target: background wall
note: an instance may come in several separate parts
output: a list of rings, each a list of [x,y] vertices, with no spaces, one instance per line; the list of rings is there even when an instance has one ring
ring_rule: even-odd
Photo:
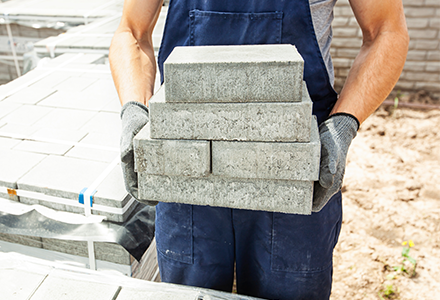
[[[393,93],[402,92],[417,92],[426,91],[432,97],[438,100],[440,95],[440,0],[403,0],[405,12],[410,38],[409,50],[405,66],[399,81],[394,89]],[[357,54],[362,43],[362,34],[358,24],[350,8],[348,0],[338,0],[335,10],[335,18],[333,22],[333,40],[331,52],[335,69],[335,88],[339,92],[344,82],[353,61]]]

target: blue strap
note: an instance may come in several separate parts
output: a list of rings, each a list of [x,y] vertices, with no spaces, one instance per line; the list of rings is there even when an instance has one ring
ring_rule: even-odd
[[[84,204],[84,194],[87,190],[88,188],[86,187],[81,190],[79,194],[79,198],[78,199],[80,204]],[[91,193],[90,198],[90,206],[94,205],[93,204],[94,193],[95,195],[97,191],[98,190],[95,190]]]

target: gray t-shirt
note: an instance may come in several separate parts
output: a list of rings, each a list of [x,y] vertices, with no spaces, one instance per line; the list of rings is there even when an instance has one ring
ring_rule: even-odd
[[[331,24],[333,20],[333,9],[335,5],[337,0],[309,0],[312,18],[317,39],[321,52],[323,58],[326,65],[330,80],[333,87],[334,81],[334,72],[330,54],[330,47],[332,39],[332,33]]]

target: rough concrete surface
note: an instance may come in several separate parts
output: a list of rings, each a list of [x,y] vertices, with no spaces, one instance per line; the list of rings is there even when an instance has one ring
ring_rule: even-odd
[[[310,142],[310,135],[312,108],[312,103],[308,94],[304,95],[301,102],[279,103],[172,103],[166,102],[163,86],[150,101],[150,117],[151,139],[178,139],[259,141]]]
[[[280,143],[258,142],[244,142],[212,141],[212,171],[213,175],[237,178],[255,178],[317,181],[319,176],[320,150],[320,142],[317,121],[314,119],[312,123],[311,143]]]
[[[138,173],[139,179],[139,195],[141,199],[145,199],[166,202],[171,202],[236,208],[302,214],[310,214],[312,205],[313,187],[313,181],[268,180],[256,179],[240,179],[211,176],[201,178],[178,176],[170,176],[150,175],[143,173]]]
[[[135,163],[137,172],[145,172],[146,174],[167,175],[180,175],[197,177],[206,176],[210,173],[210,166],[211,160],[210,145],[210,141],[184,140],[162,140],[150,138],[150,127],[148,123],[137,135],[134,139]]]
[[[166,91],[167,102],[281,102],[300,101],[302,89],[303,60],[293,45],[247,45],[245,46],[209,46],[187,47],[176,47],[164,63],[164,79]]]

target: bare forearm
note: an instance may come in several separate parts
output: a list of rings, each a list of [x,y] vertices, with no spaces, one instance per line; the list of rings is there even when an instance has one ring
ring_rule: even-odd
[[[345,112],[356,116],[361,123],[383,102],[396,84],[404,65],[408,48],[409,39],[401,0],[350,0],[351,6],[363,33],[363,43],[360,52],[356,58],[347,78],[338,100],[331,113]]]
[[[371,114],[372,114],[385,99],[391,91],[398,80],[405,62],[408,44],[406,36],[393,33],[383,33],[372,43],[364,44],[361,49],[359,54],[355,60],[339,98],[331,113],[343,112],[347,112],[356,116],[361,123]]]
[[[155,25],[160,13],[160,9],[162,5],[162,0],[125,0],[121,22],[112,40],[109,56],[110,65],[113,78],[122,105],[130,101],[136,101],[148,105],[149,100],[153,94],[156,71],[156,64],[152,39],[152,33]]]
[[[131,32],[127,31],[116,32],[112,42],[109,58],[113,78],[122,105],[130,101],[137,101],[147,105],[148,99],[153,95],[154,83],[156,72],[156,64],[154,54],[154,50],[151,41],[145,43],[143,48],[134,37]]]

